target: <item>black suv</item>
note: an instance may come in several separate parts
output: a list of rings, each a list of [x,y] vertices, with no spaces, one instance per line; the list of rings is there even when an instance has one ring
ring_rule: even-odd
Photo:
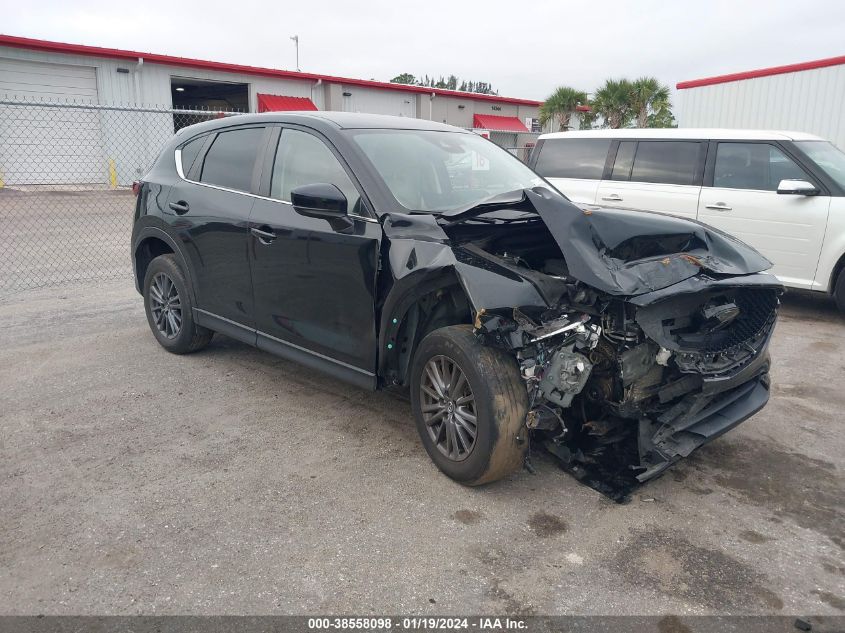
[[[774,327],[781,285],[763,271],[771,264],[751,247],[700,223],[664,215],[576,206],[511,154],[472,132],[421,120],[370,115],[316,112],[236,116],[185,128],[171,141],[139,185],[131,248],[137,288],[143,294],[149,326],[159,343],[172,353],[194,352],[209,343],[215,331],[372,390],[386,388],[409,391],[418,430],[428,454],[443,472],[466,485],[493,481],[521,467],[531,438],[568,464],[588,463],[599,455],[611,455],[642,482],[762,409],[769,397],[767,346]]]

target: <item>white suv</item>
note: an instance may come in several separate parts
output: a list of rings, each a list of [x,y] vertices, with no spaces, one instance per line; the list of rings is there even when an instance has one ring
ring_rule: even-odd
[[[563,132],[541,135],[530,159],[530,166],[576,203],[654,211],[696,219],[733,235],[757,249],[775,264],[771,271],[787,286],[833,294],[841,311],[845,308],[845,154],[827,141],[806,133],[715,129],[628,129]]]

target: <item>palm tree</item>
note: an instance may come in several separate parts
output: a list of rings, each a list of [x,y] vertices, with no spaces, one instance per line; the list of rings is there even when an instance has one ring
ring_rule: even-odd
[[[572,114],[575,112],[578,106],[586,102],[586,93],[567,86],[561,86],[550,96],[546,100],[541,106],[539,112],[540,123],[543,126],[552,119],[557,119],[560,131],[564,131],[569,128]]]
[[[669,100],[669,87],[662,85],[655,77],[641,77],[632,83],[632,99],[631,106],[636,118],[638,128],[648,127],[650,114],[671,108],[671,104]]]
[[[632,108],[634,86],[628,79],[613,80],[609,78],[602,87],[597,90],[591,105],[594,111],[603,118],[606,126],[615,129],[620,128],[628,124],[635,114]]]

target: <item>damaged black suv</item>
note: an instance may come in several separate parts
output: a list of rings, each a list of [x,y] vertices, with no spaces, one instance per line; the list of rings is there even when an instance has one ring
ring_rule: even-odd
[[[421,440],[435,464],[452,479],[471,485],[493,481],[523,466],[530,443],[547,449],[568,465],[586,464],[604,454],[642,482],[759,411],[769,397],[768,349],[782,289],[764,257],[738,240],[699,223],[660,214],[576,206],[511,154],[477,135],[449,126],[408,118],[317,112],[236,116],[181,129],[135,189],[138,195],[131,247],[137,288],[143,295],[149,326],[161,345],[175,354],[199,350],[218,332],[369,389],[395,388],[409,393]]]

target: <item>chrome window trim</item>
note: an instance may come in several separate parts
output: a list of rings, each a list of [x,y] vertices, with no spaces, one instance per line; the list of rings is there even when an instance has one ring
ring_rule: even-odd
[[[175,163],[177,173],[181,180],[188,183],[227,192],[233,193],[286,205],[292,206],[291,202],[269,197],[215,185],[191,180],[186,178],[183,171],[181,157],[182,151],[178,147],[175,151]],[[380,224],[377,219],[350,213],[347,217],[371,223]]]
[[[183,171],[182,160],[182,152],[180,147],[175,150],[175,161],[177,173],[182,180],[186,179]]]

